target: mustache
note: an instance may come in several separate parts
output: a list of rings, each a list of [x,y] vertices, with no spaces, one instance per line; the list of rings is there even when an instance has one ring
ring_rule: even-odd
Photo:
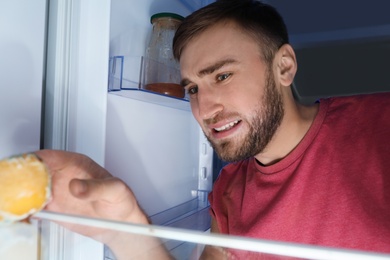
[[[219,113],[212,118],[206,119],[203,120],[204,125],[207,125],[214,124],[220,121],[231,118],[237,119],[238,118],[242,118],[239,113],[231,112],[229,113]]]

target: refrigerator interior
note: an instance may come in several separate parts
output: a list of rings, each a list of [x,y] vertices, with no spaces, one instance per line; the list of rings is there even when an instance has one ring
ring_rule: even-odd
[[[183,219],[195,214],[201,220],[207,207],[206,194],[210,189],[212,174],[211,170],[212,150],[208,146],[190,114],[188,100],[176,100],[166,97],[149,97],[141,99],[127,95],[125,90],[115,93],[107,93],[109,56],[121,55],[126,57],[126,67],[123,71],[124,82],[129,82],[138,87],[141,61],[151,31],[150,16],[158,12],[175,12],[184,16],[191,12],[191,5],[177,0],[163,1],[140,1],[110,0],[63,1],[51,0],[49,12],[47,74],[45,121],[45,148],[67,150],[86,154],[117,176],[122,178],[137,191],[138,198],[154,222],[166,225],[174,222],[183,223]],[[41,235],[49,241],[49,259],[104,259],[104,245],[72,232],[53,222],[42,223]],[[140,138],[150,144],[157,135],[141,127],[153,127],[163,133],[156,142],[165,142],[159,151],[154,151],[153,146],[141,144],[140,147],[134,147]],[[154,120],[145,120],[141,117],[143,113],[166,120],[163,125],[150,125]],[[135,124],[139,129],[130,124],[136,120],[137,115],[143,119]],[[200,229],[206,230],[209,225],[209,218]],[[126,166],[135,171],[130,175],[128,170],[123,170]],[[123,132],[122,124],[127,126],[128,133]],[[118,140],[122,146],[111,147]],[[121,163],[117,164],[118,157],[123,159]],[[151,160],[150,152],[156,153]],[[160,100],[151,104],[152,99]],[[125,121],[118,120],[121,115]],[[128,115],[135,115],[134,120]]]
[[[155,1],[145,1],[136,3],[127,1],[111,1],[111,8],[109,83],[109,91],[107,98],[105,157],[104,165],[106,169],[129,185],[135,194],[140,205],[155,225],[176,226],[190,230],[208,231],[210,225],[210,217],[208,211],[207,195],[211,190],[213,178],[213,151],[191,113],[188,100],[184,98],[177,98],[142,90],[141,85],[144,61],[143,57],[152,29],[150,18],[153,14],[163,12],[171,12],[185,16],[199,6],[192,6],[196,1],[181,1],[173,0],[162,3]],[[108,248],[105,253],[105,258],[111,258]],[[185,247],[179,246],[176,251],[186,250]],[[200,0],[199,5],[206,4]]]
[[[113,0],[112,5],[109,80],[109,91],[107,99],[106,146],[105,167],[113,174],[126,182],[133,190],[141,206],[149,216],[153,223],[157,225],[178,225],[183,228],[205,231],[210,228],[210,217],[208,213],[207,193],[211,190],[213,178],[213,151],[191,113],[188,100],[158,94],[140,89],[143,70],[143,56],[151,30],[150,18],[154,13],[163,12],[173,12],[185,16],[190,12],[187,5],[177,1],[170,4],[166,3],[162,6],[156,6],[156,2],[138,4],[142,6],[137,11],[137,16],[130,14],[119,17],[115,15],[119,8],[123,14],[123,6]],[[123,28],[122,18],[130,17],[133,25],[140,23],[145,27],[136,41],[128,39],[127,34],[128,28]],[[104,256],[110,257],[109,249]],[[145,7],[149,8],[140,16]],[[186,248],[179,247],[179,251]],[[127,11],[133,11],[128,7]]]

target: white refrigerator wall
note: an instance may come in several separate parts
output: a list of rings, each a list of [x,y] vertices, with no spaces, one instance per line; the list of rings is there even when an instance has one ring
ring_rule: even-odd
[[[106,167],[111,173],[125,181],[132,189],[141,205],[150,217],[164,211],[171,210],[176,212],[169,218],[163,217],[164,221],[154,221],[155,224],[162,224],[188,212],[205,206],[207,193],[211,190],[212,180],[212,165],[213,151],[193,117],[187,102],[144,92],[128,90],[126,91],[112,92],[108,94],[106,153]],[[163,102],[178,103],[179,108],[163,105]],[[155,102],[151,101],[161,101],[161,103]]]
[[[46,19],[47,5],[46,0],[38,0],[34,1],[26,0],[0,0],[0,7],[0,114],[0,158],[28,151],[33,151],[39,149],[40,145],[41,114],[42,98],[42,89],[44,80]]]
[[[157,214],[177,206],[185,204],[186,210],[197,205],[197,200],[205,198],[206,189],[210,190],[212,181],[212,150],[194,119],[190,110],[189,102],[164,96],[131,90],[123,90],[108,93],[105,166],[114,175],[125,181],[133,190],[137,197],[139,202],[149,216]],[[152,29],[150,18],[153,14],[163,12],[171,12],[186,16],[190,13],[189,9],[178,0],[160,1],[149,0],[136,2],[120,0],[111,1],[110,56],[121,55],[125,57],[123,77],[137,88],[140,75],[141,58],[144,54]]]

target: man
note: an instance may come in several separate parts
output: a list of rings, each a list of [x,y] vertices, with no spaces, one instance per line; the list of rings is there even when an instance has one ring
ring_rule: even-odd
[[[236,162],[224,168],[215,184],[210,197],[213,218],[212,231],[217,232],[293,242],[359,249],[390,252],[390,196],[386,187],[390,187],[389,161],[390,143],[387,132],[389,132],[390,94],[372,95],[323,100],[311,106],[302,106],[294,100],[291,87],[297,68],[296,57],[288,42],[287,31],[281,18],[272,8],[255,1],[222,1],[195,13],[186,19],[177,31],[174,42],[175,57],[180,60],[183,84],[190,95],[192,112],[216,151],[223,159]]]
[[[294,51],[288,42],[287,30],[281,17],[272,7],[253,0],[228,0],[216,2],[194,13],[185,19],[175,35],[174,44],[174,56],[180,61],[183,85],[189,95],[192,112],[215,150],[222,159],[234,162],[223,169],[210,195],[212,222],[211,231],[274,240],[390,253],[390,180],[388,155],[390,151],[389,130],[390,94],[377,94],[324,99],[311,106],[303,106],[294,100],[291,88],[297,69],[297,63]],[[53,174],[53,201],[47,206],[49,210],[107,218],[146,224],[148,220],[138,205],[130,189],[86,157],[81,155],[52,151],[38,151],[38,155],[47,163]],[[119,258],[127,256],[123,248],[131,238],[115,237],[108,233],[105,237],[93,231],[70,228],[108,244],[116,253]],[[151,254],[165,254],[164,249],[157,246]],[[148,238],[146,243],[158,245],[158,241]],[[64,191],[64,184],[69,186],[69,192]]]

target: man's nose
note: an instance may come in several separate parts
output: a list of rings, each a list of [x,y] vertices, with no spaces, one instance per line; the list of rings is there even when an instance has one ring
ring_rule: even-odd
[[[217,114],[223,110],[223,104],[222,104],[220,95],[215,91],[209,88],[205,88],[207,89],[201,89],[198,93],[198,105],[199,115],[201,119],[205,120],[214,118]]]

